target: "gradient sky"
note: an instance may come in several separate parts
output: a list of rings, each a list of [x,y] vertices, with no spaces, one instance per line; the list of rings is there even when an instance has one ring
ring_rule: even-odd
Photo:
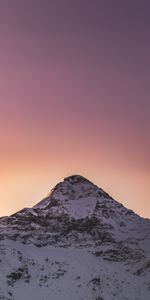
[[[150,0],[140,0],[12,0],[1,0],[0,5],[0,216],[10,214],[24,207],[31,206],[41,200],[55,184],[67,176],[73,174],[80,174],[88,178],[107,191],[115,198],[144,217],[150,217],[150,193],[149,189],[150,181]]]

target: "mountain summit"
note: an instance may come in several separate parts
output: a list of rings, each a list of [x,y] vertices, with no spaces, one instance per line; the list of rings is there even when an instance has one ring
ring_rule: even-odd
[[[104,196],[108,197],[110,196],[100,189],[91,182],[82,176],[78,175],[74,175],[68,177],[64,179],[64,181],[56,185],[56,186],[46,198],[36,205],[35,204],[34,208],[45,209],[55,207],[55,214],[58,210],[60,214],[60,209],[71,217],[74,218],[83,218],[92,214],[96,208],[97,200],[99,196]]]
[[[150,284],[149,280],[150,270],[150,220],[142,218],[115,200],[104,191],[85,178],[79,175],[74,175],[66,178],[55,186],[48,196],[31,208],[25,208],[9,217],[0,218],[0,260],[1,264],[0,287],[0,299],[21,300],[28,298],[34,300],[47,300],[51,299],[56,300],[62,299],[69,300],[133,300],[150,299]],[[26,290],[25,296],[22,295],[25,288]]]

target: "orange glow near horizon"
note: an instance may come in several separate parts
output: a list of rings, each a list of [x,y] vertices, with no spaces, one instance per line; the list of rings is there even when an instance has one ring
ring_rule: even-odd
[[[74,174],[79,174],[84,176],[91,180],[94,183],[105,190],[118,201],[123,203],[127,207],[133,210],[142,216],[147,217],[149,216],[150,212],[149,202],[147,197],[149,188],[148,189],[149,177],[144,170],[139,172],[131,167],[122,162],[118,161],[116,157],[106,163],[107,159],[107,154],[100,157],[92,157],[92,153],[86,153],[84,156],[84,149],[80,154],[76,152],[69,156],[68,153],[62,156],[54,153],[50,153],[49,157],[44,157],[44,153],[42,154],[43,158],[35,160],[33,154],[28,161],[24,159],[20,160],[9,161],[7,167],[4,163],[0,173],[1,187],[1,216],[11,214],[25,207],[31,207],[41,200],[58,182],[63,180],[63,178]]]

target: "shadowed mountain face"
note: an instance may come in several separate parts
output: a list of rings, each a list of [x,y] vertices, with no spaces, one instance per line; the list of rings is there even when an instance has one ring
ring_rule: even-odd
[[[95,300],[110,299],[142,299],[146,300],[150,299],[150,284],[149,280],[150,270],[150,220],[142,218],[113,199],[105,192],[83,177],[78,175],[74,175],[64,179],[64,181],[56,185],[49,195],[32,208],[26,208],[16,213],[9,217],[0,218],[0,249],[4,249],[4,255],[2,250],[0,256],[5,273],[1,275],[6,283],[5,290],[11,293],[8,298],[0,285],[0,299],[24,299],[18,297],[28,283],[30,299],[33,283],[39,291],[37,295],[32,295],[32,299],[49,299],[49,295],[54,299],[91,299]],[[54,267],[56,259],[61,266],[59,271]],[[64,296],[60,296],[56,287],[59,283],[61,292]],[[66,286],[69,284],[72,287],[70,293]],[[80,270],[84,266],[85,269],[81,277]],[[52,273],[47,270],[48,267],[54,269]],[[38,256],[42,261],[39,268]],[[44,275],[39,269],[40,267],[45,271]],[[9,268],[4,267],[7,260]],[[78,277],[78,280],[73,279],[72,276]],[[33,257],[37,255],[37,262]],[[104,283],[101,278],[106,278]],[[29,249],[33,249],[31,254]],[[13,266],[14,259],[15,255],[15,262]]]

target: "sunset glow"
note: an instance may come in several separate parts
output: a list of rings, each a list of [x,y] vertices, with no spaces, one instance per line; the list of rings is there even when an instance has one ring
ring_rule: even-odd
[[[0,6],[0,183],[0,216],[10,214],[24,207],[32,206],[48,193],[51,188],[65,177],[74,174],[81,174],[111,194],[114,198],[144,217],[150,217],[149,185],[150,181],[150,87],[150,61],[149,57],[150,49],[150,1],[124,1],[124,5],[119,5],[120,1],[99,1],[79,0],[73,1],[63,0],[41,1],[37,0],[23,1],[15,0],[11,1],[1,1]]]

